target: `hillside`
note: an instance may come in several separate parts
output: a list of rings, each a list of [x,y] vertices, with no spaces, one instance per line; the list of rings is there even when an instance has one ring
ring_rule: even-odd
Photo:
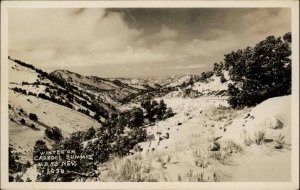
[[[188,98],[209,97],[224,97],[228,96],[228,84],[231,83],[227,71],[224,71],[224,73],[226,81],[222,82],[221,81],[221,77],[214,74],[206,78],[202,79],[198,76],[197,75],[193,76],[188,75],[183,77],[178,80],[178,82],[174,82],[166,86],[167,87],[172,87],[176,89],[170,92],[165,96],[170,97],[177,97]]]
[[[273,98],[264,102],[252,109],[246,109],[238,111],[229,108],[225,99],[202,98],[193,99],[169,98],[164,99],[167,104],[177,113],[174,117],[167,119],[147,128],[148,134],[153,134],[155,137],[150,142],[140,143],[142,152],[138,152],[131,156],[114,159],[98,170],[104,172],[100,177],[100,181],[125,181],[133,177],[133,173],[138,173],[140,180],[167,181],[257,181],[287,181],[290,177],[290,161],[291,157],[290,140],[290,117],[286,109],[290,106],[290,96]],[[257,127],[252,124],[254,123],[258,124],[262,122],[270,128],[266,129],[266,136],[261,139],[262,141],[258,143],[258,137],[253,134],[249,138],[251,144],[245,144],[243,137],[238,134],[234,128],[244,128],[248,133],[256,131]],[[136,165],[141,169],[133,170],[131,176],[122,176],[117,173],[132,165]],[[237,125],[241,121],[247,123],[246,126]],[[273,110],[266,115],[261,114],[269,110]],[[277,122],[269,122],[274,120],[274,118],[278,118]],[[278,123],[282,123],[281,127],[278,127]],[[282,135],[284,140],[279,140]],[[249,119],[244,117],[250,115]],[[282,147],[278,147],[280,142]],[[247,119],[252,121],[245,122]]]
[[[47,128],[58,127],[62,132],[62,134],[66,139],[72,132],[85,130],[91,127],[100,128],[102,124],[84,114],[77,111],[45,99],[39,98],[37,94],[44,93],[48,94],[45,89],[51,86],[60,89],[61,87],[53,83],[47,79],[41,79],[38,73],[31,69],[18,64],[10,60],[9,61],[9,119],[10,117],[9,126],[9,142],[14,147],[17,152],[20,152],[24,159],[32,158],[32,148],[37,140],[45,140],[49,145],[53,145],[53,141],[45,136],[45,131]],[[38,121],[33,121],[28,118],[30,113],[36,114],[38,118]],[[26,92],[26,94],[12,90],[15,88],[19,88]],[[20,122],[22,117],[25,121],[25,125]],[[73,107],[77,106],[74,102]],[[43,85],[43,83],[48,85]]]
[[[132,94],[137,93],[141,90],[140,89],[130,86],[116,79],[112,80],[110,80],[94,76],[82,76],[79,74],[75,73],[65,70],[57,70],[50,73],[50,74],[62,80],[64,80],[68,83],[73,85],[85,91],[93,94],[100,99],[107,102],[107,103],[116,104],[123,99],[128,96]]]

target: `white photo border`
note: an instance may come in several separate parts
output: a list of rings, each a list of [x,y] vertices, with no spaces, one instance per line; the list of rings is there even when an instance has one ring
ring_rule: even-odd
[[[1,2],[1,189],[201,189],[292,189],[299,189],[299,1],[219,1],[214,1],[9,1]],[[8,55],[8,9],[11,8],[123,8],[186,8],[229,8],[290,8],[292,12],[292,16],[291,20],[292,26],[292,104],[292,150],[291,163],[292,177],[291,182],[230,182],[210,183],[188,182],[144,182],[140,183],[132,182],[59,182],[52,183],[48,182],[8,182],[8,119],[8,63],[7,59]]]

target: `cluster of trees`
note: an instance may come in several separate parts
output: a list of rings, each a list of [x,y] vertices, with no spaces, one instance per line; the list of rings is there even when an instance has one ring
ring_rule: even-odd
[[[12,88],[13,91],[23,94],[27,95],[27,91],[24,89],[16,87]]]
[[[224,68],[224,65],[222,61],[218,64],[219,63],[214,63],[213,72],[216,76],[221,76],[223,72],[222,72]]]
[[[45,92],[47,92],[51,95],[50,100],[70,108],[74,108],[73,107],[71,103],[74,103],[74,101],[86,108],[88,109],[85,109],[79,108],[78,111],[87,115],[90,116],[90,111],[92,111],[96,113],[94,117],[94,119],[99,120],[100,116],[105,117],[103,118],[108,118],[108,113],[98,102],[94,101],[91,103],[87,103],[94,98],[95,98],[95,96],[89,93],[80,91],[78,88],[71,85],[67,85],[66,90],[64,89],[51,90],[48,88],[45,89]],[[60,80],[60,79],[56,77],[55,81],[61,84],[64,84],[64,80]],[[72,93],[76,94],[78,96],[83,98],[84,100],[81,99],[73,95]],[[47,99],[47,95],[42,95],[42,98]],[[61,98],[55,100],[55,96],[60,96]],[[64,97],[66,100],[64,103],[62,100]],[[50,75],[50,76],[55,78],[55,75]],[[84,93],[88,95],[84,95],[84,94]]]
[[[199,81],[203,82],[207,82],[207,79],[211,78],[214,74],[214,72],[212,71],[208,71],[206,72],[202,72],[200,77],[199,80]]]
[[[61,166],[61,162],[64,158],[64,155],[61,155],[62,159],[59,162],[57,166],[51,167],[53,169],[59,168],[64,169],[64,173],[48,174],[41,171],[47,169],[47,166],[39,166],[37,170],[41,172],[38,177],[38,181],[72,181],[77,175],[82,176],[94,171],[97,164],[105,162],[112,156],[123,156],[129,154],[129,150],[130,152],[137,143],[147,140],[147,134],[145,130],[141,128],[129,130],[125,135],[123,129],[121,134],[114,134],[114,128],[110,127],[103,127],[97,129],[91,128],[85,131],[81,131],[73,133],[70,137],[61,141],[56,143],[51,150],[75,150],[76,155],[93,155],[92,160],[78,159],[75,166]],[[44,151],[49,150],[45,142],[41,140],[37,141],[33,151],[34,156],[39,156],[40,152]],[[84,147],[83,142],[87,143]]]
[[[9,56],[9,59],[14,61],[14,62],[18,63],[18,64],[31,69],[36,71],[38,73],[43,77],[47,77],[49,76],[47,72],[45,72],[40,69],[35,68],[33,65],[29,64],[19,60],[15,59],[15,60],[10,58]]]
[[[291,33],[286,33],[283,38],[279,37],[270,36],[256,45],[254,48],[248,47],[245,49],[230,53],[225,55],[224,64],[225,70],[228,70],[230,77],[234,84],[229,84],[228,89],[230,97],[228,101],[232,107],[237,108],[247,106],[253,106],[271,97],[273,97],[291,94]]]
[[[50,97],[47,95],[43,93],[39,93],[38,96],[40,98],[51,101],[60,105],[65,106],[71,109],[73,109],[73,105],[67,101],[63,101],[61,98],[57,98],[53,95],[50,96]]]
[[[54,83],[62,87],[67,89],[67,90],[71,92],[75,89],[79,90],[78,89],[78,88],[68,83],[65,79],[57,77],[55,74],[47,74],[49,73],[42,71],[44,70],[38,69],[36,68],[32,65],[16,59],[11,59],[9,56],[9,59],[17,63],[18,64],[31,69],[36,71],[39,75],[38,76],[42,78],[46,78],[53,82]]]
[[[29,90],[28,95],[33,96],[37,96],[37,94],[30,91]]]
[[[54,83],[64,88],[68,88],[71,92],[73,90],[73,86],[70,85],[65,79],[58,77],[54,74],[50,73],[47,78]]]
[[[24,181],[20,178],[21,177],[17,175],[14,178],[12,174],[20,172],[25,172],[27,168],[28,168],[32,165],[31,164],[28,160],[25,164],[18,161],[20,160],[20,159],[17,153],[14,153],[13,150],[14,150],[12,146],[10,145],[8,150],[9,166],[9,182],[13,182],[13,181],[18,182],[22,182]]]
[[[23,66],[34,70],[39,74],[38,76],[43,78],[43,77],[48,79],[59,86],[63,87],[63,89],[57,89],[57,87],[52,87],[58,90],[50,90],[48,87],[44,90],[49,93],[50,93],[50,97],[45,94],[41,93],[37,95],[37,94],[29,92],[30,94],[53,102],[73,109],[72,103],[75,101],[83,106],[88,109],[88,110],[79,110],[87,114],[87,111],[89,110],[96,113],[95,118],[101,118],[100,117],[108,118],[108,111],[103,108],[100,104],[94,101],[90,105],[88,102],[96,99],[95,95],[88,92],[84,92],[78,89],[78,87],[74,86],[61,77],[56,75],[54,72],[49,74],[41,70],[36,68],[32,65],[18,60],[14,60],[9,57],[10,59]],[[13,90],[20,93],[27,94],[26,90],[22,90],[21,88],[14,88]],[[56,98],[54,96],[65,96],[68,101],[63,101],[64,97]],[[81,97],[86,100],[82,100],[72,95],[75,94]],[[113,110],[117,109],[111,105],[106,105]],[[40,82],[35,82],[34,85],[38,85],[43,84]],[[23,82],[22,85],[30,85],[26,82]],[[103,80],[105,79],[95,78],[95,80]],[[44,85],[51,87],[50,84],[49,83]],[[89,87],[91,86],[86,86]]]
[[[167,106],[162,99],[159,103],[155,100],[146,99],[145,101],[142,101],[141,106],[145,111],[145,118],[146,118],[151,122],[155,122],[156,120],[160,120],[168,118],[173,116],[174,114],[171,108],[167,108]]]
[[[224,63],[222,61],[218,64],[219,63],[214,63],[213,72],[215,75],[216,76],[220,77],[220,82],[223,83],[227,82],[227,79],[225,77],[223,72],[225,69]]]
[[[90,111],[86,109],[78,108],[80,109],[76,110],[88,116],[90,116]]]
[[[37,79],[37,81],[32,83],[24,82],[24,80],[21,84],[22,86],[26,85],[30,85],[34,86],[34,85],[38,87],[38,85],[39,85],[43,84]]]
[[[11,89],[14,91],[25,95],[37,96],[36,97],[51,101],[60,105],[62,105],[72,109],[73,107],[73,105],[69,102],[73,102],[69,100],[73,100],[73,95],[69,94],[67,91],[60,89],[55,93],[55,91],[51,92],[48,87],[47,89],[46,87],[45,91],[50,93],[51,95],[50,97],[47,95],[43,93],[41,93],[37,94],[29,91],[28,94],[26,90],[21,88],[15,87]],[[56,98],[54,94],[62,94],[60,93],[67,94],[67,97],[68,101],[64,101],[60,98]]]
[[[79,99],[80,98],[75,97],[75,101],[86,108],[88,109],[85,109],[79,108],[78,111],[85,114],[91,117],[89,109],[90,110],[96,113],[95,114],[93,117],[94,119],[99,121],[100,117],[100,116],[106,118],[106,120],[109,116],[108,111],[103,108],[100,104],[95,101],[90,104],[87,101]]]
[[[103,117],[107,119],[109,116],[108,111],[103,108],[98,102],[94,101],[92,102],[90,103],[92,104],[87,104],[86,107],[92,111],[96,113],[96,115],[102,116]]]
[[[65,173],[53,174],[49,175],[44,173],[40,173],[38,180],[41,181],[72,181],[78,175],[82,176],[95,170],[97,164],[108,161],[111,156],[124,156],[130,154],[130,151],[139,143],[154,137],[148,137],[145,127],[144,129],[144,119],[153,118],[152,122],[169,117],[174,113],[167,108],[166,104],[162,101],[158,102],[154,100],[147,102],[143,102],[144,109],[135,107],[132,109],[122,113],[112,113],[107,120],[103,123],[103,127],[96,129],[92,127],[85,131],[74,132],[69,138],[61,140],[57,140],[52,150],[62,149],[67,150],[75,150],[77,155],[82,154],[89,155],[93,155],[93,160],[77,160],[76,166],[64,166]],[[46,143],[38,141],[34,149],[34,154],[38,155],[41,150],[48,150]],[[46,168],[39,168],[40,171]],[[144,114],[145,107],[147,109]],[[60,167],[60,162],[57,167]],[[123,129],[127,128],[127,130]]]

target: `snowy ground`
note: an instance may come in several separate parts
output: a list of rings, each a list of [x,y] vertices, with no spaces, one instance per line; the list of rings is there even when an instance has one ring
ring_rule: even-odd
[[[22,118],[16,113],[22,108],[26,114],[33,113],[37,115],[40,122],[47,126],[52,127],[56,126],[61,129],[64,137],[69,137],[67,136],[73,132],[87,129],[91,127],[96,128],[102,126],[98,122],[83,114],[76,111],[49,101],[45,100],[32,96],[21,95],[21,94],[11,91],[9,93],[9,104],[12,106],[13,110],[10,110],[10,114],[13,118],[15,122],[10,121],[9,126],[9,141],[14,147],[18,151],[22,153],[27,153],[32,150],[36,140],[45,140],[45,126],[35,124],[38,130],[34,130],[27,126],[19,124],[19,120]],[[27,116],[24,115],[23,117],[27,123],[32,123]],[[31,159],[30,153],[26,155]]]
[[[141,154],[142,166],[146,168],[150,165],[150,174],[160,181],[197,181],[197,177],[202,175],[203,180],[210,181],[287,181],[291,180],[291,166],[290,121],[290,96],[280,97],[270,99],[251,109],[233,110],[229,108],[225,99],[215,98],[206,98],[190,99],[174,98],[164,99],[167,105],[171,107],[177,114],[173,117],[159,122],[154,125],[147,128],[149,134],[154,134],[155,140],[139,144],[143,149],[142,153],[135,154]],[[237,132],[242,132],[237,126],[243,127],[248,133],[253,135],[257,129],[256,125],[261,126],[261,122],[266,122],[269,127],[266,131],[265,141],[258,145],[255,143],[255,135],[251,137],[254,141],[250,146],[246,146],[243,141],[243,137]],[[233,142],[240,146],[241,150],[228,154],[222,148],[228,148],[226,142]],[[283,149],[275,149],[274,144],[279,133],[285,136]],[[216,138],[221,146],[220,154],[208,150]],[[204,163],[203,167],[196,166],[195,159],[195,153],[200,155],[200,160]],[[278,123],[276,119],[283,123],[282,128],[275,128]],[[247,119],[245,126],[240,125],[240,123],[244,124]],[[249,118],[244,117],[250,114]],[[254,118],[249,119],[253,114]],[[123,163],[118,160],[117,163]],[[270,139],[274,140],[270,143]]]

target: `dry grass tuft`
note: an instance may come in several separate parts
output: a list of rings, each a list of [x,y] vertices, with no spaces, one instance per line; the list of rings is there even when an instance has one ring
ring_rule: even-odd
[[[109,182],[154,182],[159,180],[159,176],[157,176],[151,173],[151,160],[144,160],[140,154],[135,155],[124,158],[116,158],[110,162],[108,163],[107,170],[103,172],[103,173],[100,177],[100,181]]]
[[[189,170],[189,171],[183,174],[178,174],[177,179],[180,182],[220,182],[220,175],[215,172],[214,172],[212,176],[205,177],[204,172],[196,172],[192,170]]]
[[[264,141],[266,132],[264,131],[256,131],[254,135],[254,141],[257,145],[261,145],[263,142]]]
[[[244,131],[243,129],[243,133],[241,134],[241,138],[243,141],[243,143],[247,146],[249,146],[253,144],[254,142],[245,129]]]
[[[222,144],[222,150],[224,150],[226,152],[231,153],[235,153],[242,152],[243,150],[242,146],[241,146],[233,141],[234,140],[226,140],[228,141],[224,141]]]

